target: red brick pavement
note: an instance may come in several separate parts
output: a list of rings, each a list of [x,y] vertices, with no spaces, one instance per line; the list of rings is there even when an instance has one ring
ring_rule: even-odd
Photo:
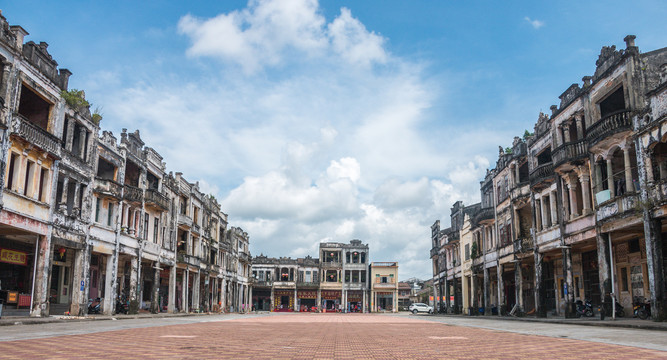
[[[0,342],[0,358],[9,359],[180,359],[210,359],[215,358],[248,359],[500,359],[667,359],[667,352],[575,340],[526,335],[480,329],[452,326],[411,318],[355,314],[286,314],[284,315],[249,318],[227,321],[155,327],[7,342]]]

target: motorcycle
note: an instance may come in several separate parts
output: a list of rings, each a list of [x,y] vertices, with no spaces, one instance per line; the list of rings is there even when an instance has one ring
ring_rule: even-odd
[[[101,300],[99,297],[94,300],[93,299],[89,299],[88,312],[88,314],[99,314],[101,311]]]
[[[633,304],[634,316],[635,317],[639,317],[640,319],[644,320],[651,316],[650,301],[641,301],[637,299]]]
[[[116,301],[115,311],[115,314],[128,314],[129,312],[129,303],[119,296]]]
[[[583,303],[580,299],[575,302],[576,307],[575,309],[577,317],[585,316],[586,317],[593,317],[594,315],[592,305],[590,301],[586,299]]]
[[[615,308],[616,318],[621,318],[625,317],[624,307],[615,299],[614,298],[615,304]]]

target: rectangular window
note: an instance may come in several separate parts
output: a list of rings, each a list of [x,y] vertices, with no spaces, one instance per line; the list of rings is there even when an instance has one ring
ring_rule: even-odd
[[[381,277],[381,283],[388,283],[388,277]]]
[[[629,287],[628,284],[628,274],[627,267],[623,267],[622,269],[621,267],[621,276],[620,274],[621,282],[621,291],[623,291],[627,292]]]
[[[96,198],[95,218],[95,222],[98,223],[99,223],[99,216],[101,204],[102,199]]]
[[[48,175],[49,171],[47,168],[41,168],[40,174],[39,187],[38,200],[42,202],[47,202],[47,193],[49,177]]]
[[[15,190],[16,181],[15,176],[18,173],[16,168],[17,168],[19,160],[19,155],[15,154],[16,153],[11,153],[7,180],[7,188],[12,189],[10,190]]]
[[[148,235],[149,219],[148,213],[144,213],[144,229],[143,239],[146,240],[148,239]]]
[[[465,258],[466,260],[470,260],[470,248],[469,244],[466,244],[465,247]]]
[[[24,184],[23,195],[31,197],[33,192],[32,189],[34,185],[34,167],[35,163],[32,161],[28,160],[27,163],[25,175],[25,180]]]
[[[156,216],[156,218],[154,218],[154,230],[153,239],[155,243],[158,243],[159,227],[159,220]]]
[[[111,202],[109,202],[108,209],[107,220],[107,224],[108,226],[112,226],[113,214],[114,208],[114,204]]]

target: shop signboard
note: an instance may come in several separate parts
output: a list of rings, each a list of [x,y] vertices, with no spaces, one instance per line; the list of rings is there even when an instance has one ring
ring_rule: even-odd
[[[2,248],[4,249],[0,249],[0,262],[18,265],[27,265],[27,253],[19,251],[6,249]]]
[[[298,298],[303,299],[317,299],[317,291],[307,290],[298,290]]]

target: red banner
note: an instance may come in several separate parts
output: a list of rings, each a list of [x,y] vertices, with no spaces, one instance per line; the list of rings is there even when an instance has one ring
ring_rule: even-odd
[[[12,250],[6,249],[0,249],[0,262],[3,262],[11,264],[20,265],[27,265],[27,253],[19,251]]]
[[[303,299],[317,299],[317,291],[307,290],[298,290],[297,295],[298,298]]]
[[[331,300],[340,299],[341,297],[341,291],[335,290],[322,290],[321,293],[321,297],[322,299]]]

